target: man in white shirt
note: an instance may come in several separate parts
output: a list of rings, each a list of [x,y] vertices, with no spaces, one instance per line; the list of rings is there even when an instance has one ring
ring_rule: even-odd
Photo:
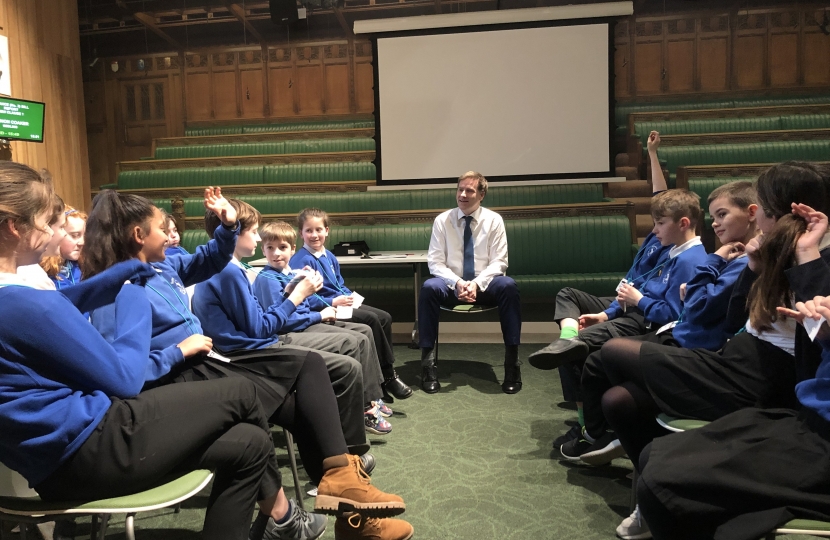
[[[434,348],[438,332],[440,306],[454,306],[466,303],[498,306],[505,349],[505,376],[502,388],[505,393],[516,394],[522,386],[518,355],[521,329],[521,318],[519,290],[514,280],[504,275],[508,265],[508,251],[505,227],[500,215],[480,206],[487,192],[487,179],[479,173],[471,171],[459,177],[456,198],[459,207],[440,214],[434,222],[428,253],[429,270],[434,277],[425,282],[421,291],[418,308],[419,342],[422,353],[422,387],[426,393],[437,393],[440,389],[435,361]]]

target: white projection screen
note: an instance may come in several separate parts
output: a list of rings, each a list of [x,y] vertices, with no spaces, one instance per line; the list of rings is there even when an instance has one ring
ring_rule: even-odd
[[[612,176],[611,141],[612,134],[609,38],[609,22],[474,31],[381,37],[376,39],[376,107],[378,117],[379,183],[417,183],[453,180],[468,170],[478,170],[491,179],[516,180],[605,177]]]

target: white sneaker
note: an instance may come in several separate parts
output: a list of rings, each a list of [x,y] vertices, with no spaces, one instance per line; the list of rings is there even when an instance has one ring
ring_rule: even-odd
[[[632,540],[651,539],[652,537],[648,526],[643,519],[639,510],[639,505],[637,505],[632,513],[629,517],[624,519],[616,529],[616,533],[618,537],[624,540]]]

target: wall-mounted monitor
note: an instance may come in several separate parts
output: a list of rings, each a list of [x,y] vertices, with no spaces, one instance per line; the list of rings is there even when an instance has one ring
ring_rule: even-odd
[[[0,139],[15,140],[34,142],[43,142],[45,107],[44,103],[39,102],[0,97]]]

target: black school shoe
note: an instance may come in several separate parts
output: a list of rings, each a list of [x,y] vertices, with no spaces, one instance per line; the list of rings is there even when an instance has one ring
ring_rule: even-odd
[[[582,426],[576,422],[569,431],[562,435],[561,435],[554,440],[552,445],[555,450],[559,450],[564,444],[576,439],[580,438],[582,434]]]
[[[611,462],[612,460],[625,455],[625,451],[615,433],[607,430],[602,436],[591,442],[584,437],[584,433],[580,437],[562,445],[560,452],[564,458],[570,461],[581,461],[587,464],[595,466],[603,465]]]
[[[573,361],[587,358],[589,351],[588,345],[577,337],[570,339],[558,339],[546,347],[530,355],[528,359],[529,363],[535,368],[545,370],[551,370]]]
[[[408,399],[412,394],[412,389],[400,379],[395,370],[392,370],[390,376],[386,377],[381,385],[385,400],[391,402],[394,400],[386,398],[403,399]]]

